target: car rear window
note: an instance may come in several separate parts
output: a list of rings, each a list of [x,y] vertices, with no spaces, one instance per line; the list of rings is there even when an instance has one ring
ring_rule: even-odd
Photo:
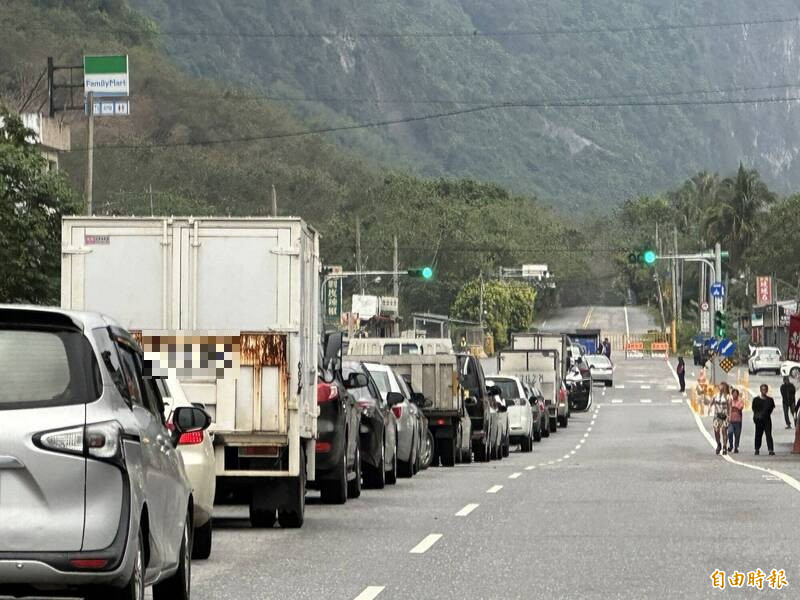
[[[519,392],[518,387],[516,382],[512,380],[507,380],[495,379],[494,382],[497,387],[500,388],[502,397],[507,400],[511,400],[519,398]]]
[[[382,394],[385,395],[391,390],[391,385],[389,380],[389,376],[388,372],[379,370],[370,370],[370,373],[377,386]]]
[[[100,395],[102,387],[99,369],[90,345],[81,333],[74,331],[65,331],[16,328],[2,328],[0,334],[0,409],[32,408],[84,403],[96,400]]]

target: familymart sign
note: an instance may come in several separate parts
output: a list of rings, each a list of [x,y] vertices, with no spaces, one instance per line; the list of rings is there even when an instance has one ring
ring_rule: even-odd
[[[84,90],[86,95],[91,92],[97,97],[129,97],[129,82],[128,55],[119,55],[117,56],[84,56]]]

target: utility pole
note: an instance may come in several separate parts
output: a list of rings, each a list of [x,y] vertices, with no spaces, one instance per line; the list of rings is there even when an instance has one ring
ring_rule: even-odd
[[[154,216],[154,210],[153,197],[152,184],[149,184],[149,197],[151,213],[151,217]]]
[[[277,207],[277,198],[276,189],[273,183],[271,187],[271,192],[272,210],[271,214],[274,218],[278,216]]]
[[[360,217],[356,215],[356,269],[357,273],[360,273],[362,269],[361,256],[361,234]],[[358,275],[358,281],[360,294],[364,295],[364,285],[362,275]]]
[[[675,286],[676,292],[675,292],[677,308],[676,311],[676,319],[679,324],[682,320],[682,262],[677,259],[674,259],[675,275]],[[673,230],[674,238],[674,251],[677,256],[679,254],[678,241],[678,235],[677,226],[675,225]]]
[[[660,280],[657,274],[658,273],[654,273],[654,278],[656,282],[657,286],[659,303],[660,312],[662,324],[662,333],[666,333],[666,322],[664,310],[662,291],[661,289]]]
[[[484,283],[482,275],[482,270],[479,275],[480,285],[479,313],[479,321],[481,329],[483,331],[484,303]]]
[[[93,92],[90,91],[87,96],[88,125],[87,142],[87,164],[85,190],[86,214],[91,217],[93,211],[92,207],[93,199],[93,157],[94,135],[94,121]]]
[[[399,270],[398,251],[398,239],[397,235],[394,235],[393,240],[393,269],[395,273],[393,277],[393,293],[394,297],[399,299],[399,279],[398,274]]]

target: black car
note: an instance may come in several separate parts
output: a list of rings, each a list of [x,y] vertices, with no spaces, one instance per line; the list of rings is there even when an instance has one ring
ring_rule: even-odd
[[[360,362],[350,362],[343,363],[342,373],[346,381],[359,374],[366,376],[366,385],[362,387],[352,387],[349,391],[355,398],[357,407],[361,412],[361,417],[359,441],[361,457],[361,464],[364,487],[382,489],[386,483],[395,484],[397,479],[397,428],[396,419],[391,407],[398,399],[390,393],[384,401],[377,386],[369,373]]]
[[[324,357],[320,362],[320,370],[317,386],[317,400],[319,411],[317,422],[316,461],[316,477],[314,482],[309,482],[309,487],[320,489],[323,503],[342,504],[349,498],[358,498],[361,492],[361,464],[359,439],[361,412],[350,389],[359,389],[368,384],[363,373],[351,373],[345,381],[342,373],[341,350],[341,334],[333,334],[326,339]]]

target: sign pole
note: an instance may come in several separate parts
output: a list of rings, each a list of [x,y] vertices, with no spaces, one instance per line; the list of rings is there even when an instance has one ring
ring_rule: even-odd
[[[87,161],[85,191],[86,211],[88,216],[92,216],[93,210],[93,157],[94,135],[94,93],[90,91],[87,95],[88,125],[87,140]]]

